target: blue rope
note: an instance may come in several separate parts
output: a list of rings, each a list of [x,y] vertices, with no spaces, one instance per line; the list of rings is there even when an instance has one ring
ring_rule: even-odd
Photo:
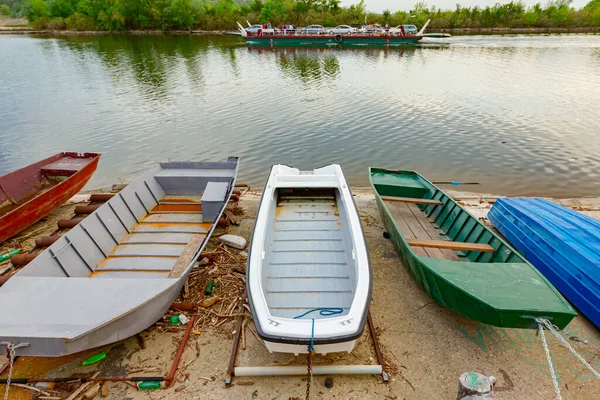
[[[338,314],[342,314],[343,310],[342,308],[315,308],[293,318],[294,319],[298,319],[303,317],[313,312],[318,311],[321,316],[330,316]]]
[[[315,308],[293,318],[294,319],[298,319],[303,317],[318,310],[321,316],[329,316],[343,313],[343,308]],[[311,339],[308,349],[309,353],[312,353],[314,348],[314,334],[315,320],[316,319],[312,318]]]
[[[314,328],[315,324],[314,323],[315,321],[313,317],[312,322],[311,340],[309,347],[308,346],[309,353],[311,353],[313,352],[314,344]]]

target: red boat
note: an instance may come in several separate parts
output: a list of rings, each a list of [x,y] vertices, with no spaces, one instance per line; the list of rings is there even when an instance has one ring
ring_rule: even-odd
[[[47,215],[81,190],[88,181],[96,169],[100,157],[99,153],[87,153],[63,152],[8,174],[0,177],[0,242],[10,238]]]

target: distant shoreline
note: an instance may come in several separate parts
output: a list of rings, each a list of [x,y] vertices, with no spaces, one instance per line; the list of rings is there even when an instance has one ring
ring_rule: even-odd
[[[169,31],[155,30],[135,30],[113,31],[84,31],[62,30],[43,30],[26,27],[0,27],[0,34],[30,34],[53,35],[158,35],[220,35],[224,33],[234,31],[215,30],[211,31],[201,30],[173,30]],[[430,33],[448,33],[459,36],[470,35],[494,35],[517,34],[539,34],[578,33],[595,34],[600,33],[600,26],[596,27],[562,28],[561,27],[543,28],[459,28],[435,29]]]

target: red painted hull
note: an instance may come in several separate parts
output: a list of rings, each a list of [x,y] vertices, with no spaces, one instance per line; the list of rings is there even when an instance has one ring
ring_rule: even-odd
[[[94,153],[60,153],[56,155],[0,177],[0,202],[3,206],[0,216],[0,242],[10,238],[47,215],[81,190],[92,176],[98,165],[100,154]],[[54,184],[44,183],[48,177],[67,176],[64,180]]]

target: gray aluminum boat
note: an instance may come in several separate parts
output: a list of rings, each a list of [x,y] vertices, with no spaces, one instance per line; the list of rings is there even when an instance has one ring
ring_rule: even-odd
[[[24,346],[16,348],[16,356],[62,356],[115,342],[136,334],[152,325],[164,315],[177,296],[214,229],[229,199],[234,186],[238,167],[238,157],[230,157],[226,162],[184,162],[162,163],[137,179],[47,249],[0,288],[0,342]]]

